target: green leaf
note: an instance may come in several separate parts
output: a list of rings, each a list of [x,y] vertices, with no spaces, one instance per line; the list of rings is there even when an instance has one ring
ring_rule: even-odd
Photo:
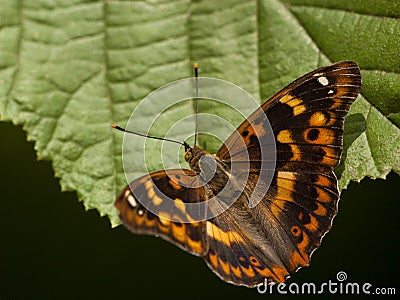
[[[199,62],[201,75],[231,81],[248,91],[260,103],[299,76],[320,66],[339,60],[356,60],[362,69],[363,81],[362,95],[352,107],[345,124],[344,155],[337,173],[341,174],[340,187],[345,188],[350,180],[360,180],[365,176],[383,178],[392,170],[400,173],[400,63],[400,37],[400,5],[397,0],[335,1],[328,0],[200,1],[104,1],[88,0],[30,1],[0,0],[0,109],[1,119],[23,124],[30,140],[34,140],[38,158],[52,160],[54,169],[63,190],[75,190],[87,209],[96,208],[101,214],[110,216],[112,224],[118,224],[118,219],[113,204],[114,198],[126,183],[121,162],[122,133],[109,129],[111,122],[125,125],[137,104],[149,93],[169,82],[191,76],[193,62]],[[193,105],[188,103],[172,108],[162,117],[152,132],[157,133],[170,122],[194,111]],[[201,143],[214,150],[216,141],[202,136]],[[217,108],[204,102],[199,111],[213,113]],[[159,145],[146,150],[146,154],[159,158]],[[228,111],[218,107],[218,114],[228,117]],[[152,161],[152,170],[161,167],[157,161]],[[233,121],[237,126],[243,119],[233,117]],[[132,157],[144,155],[131,150]]]

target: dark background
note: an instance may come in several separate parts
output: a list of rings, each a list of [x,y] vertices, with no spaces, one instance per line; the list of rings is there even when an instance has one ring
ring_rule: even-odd
[[[0,123],[0,135],[1,139],[0,156],[1,203],[0,218],[0,299],[95,299],[180,298],[259,298],[272,299],[280,295],[259,295],[257,291],[224,283],[209,270],[202,259],[194,257],[160,239],[152,237],[133,235],[121,227],[111,229],[107,218],[101,218],[95,210],[85,212],[75,193],[62,192],[49,162],[36,160],[32,142],[26,142],[26,134],[21,128],[8,123]],[[365,179],[361,184],[353,183],[343,193],[339,213],[334,222],[333,229],[325,238],[320,249],[314,253],[311,266],[300,270],[287,282],[308,282],[323,283],[330,279],[337,282],[336,273],[344,270],[348,277],[347,282],[369,282],[377,287],[396,287],[399,295],[399,263],[400,245],[399,240],[400,176],[391,173],[385,181]]]

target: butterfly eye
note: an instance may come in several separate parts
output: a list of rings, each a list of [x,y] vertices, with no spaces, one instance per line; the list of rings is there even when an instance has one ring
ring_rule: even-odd
[[[189,162],[190,158],[192,157],[192,153],[191,150],[189,150],[185,152],[185,156],[184,157],[185,161]]]

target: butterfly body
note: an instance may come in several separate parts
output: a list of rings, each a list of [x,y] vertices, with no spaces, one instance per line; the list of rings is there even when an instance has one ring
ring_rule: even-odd
[[[340,62],[314,71],[301,77],[268,100],[241,124],[238,128],[224,143],[215,156],[198,147],[185,145],[185,158],[191,170],[176,169],[159,171],[144,176],[130,183],[118,196],[115,203],[123,223],[132,232],[159,236],[194,255],[203,257],[210,269],[226,282],[253,287],[267,279],[276,282],[284,282],[289,275],[310,262],[310,256],[319,245],[322,238],[331,228],[332,221],[337,212],[339,193],[333,169],[337,166],[341,155],[344,117],[361,89],[361,76],[358,66],[353,62]],[[262,175],[265,161],[275,163],[266,165],[266,169],[272,169],[272,177],[268,186]],[[265,141],[272,141],[276,152],[263,155]],[[250,204],[255,194],[260,201],[255,205]],[[273,134],[269,133],[267,126],[271,126]]]

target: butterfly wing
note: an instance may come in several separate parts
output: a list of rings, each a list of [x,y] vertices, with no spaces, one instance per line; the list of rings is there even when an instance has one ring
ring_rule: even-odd
[[[202,193],[202,188],[189,188],[192,180],[196,180],[196,175],[192,170],[171,169],[173,170],[159,171],[146,175],[134,181],[123,190],[115,201],[115,205],[119,212],[119,215],[125,227],[129,229],[133,233],[146,234],[158,236],[197,256],[203,256],[208,250],[207,240],[205,237],[205,222],[191,222],[191,217],[190,212],[185,209],[183,203],[196,202],[201,201]],[[151,212],[155,206],[160,213],[155,214]],[[167,202],[173,200],[174,209],[171,208]],[[142,204],[147,203],[148,209]]]
[[[262,282],[267,278],[276,282],[283,282],[288,272],[286,267],[282,262],[281,256],[289,251],[284,248],[282,253],[276,252],[276,244],[279,237],[275,235],[277,223],[265,220],[269,214],[265,214],[259,219],[254,218],[251,212],[246,206],[246,199],[239,198],[228,210],[207,222],[207,235],[209,239],[209,251],[205,257],[208,266],[212,270],[224,281],[238,285],[253,287]],[[261,223],[271,227],[267,232],[259,229]],[[285,241],[288,249],[294,248],[290,242]]]
[[[261,203],[260,208],[268,209],[277,220],[286,225],[285,229],[286,233],[296,247],[295,251],[291,251],[285,262],[291,272],[302,266],[308,265],[311,254],[318,247],[323,236],[330,230],[332,221],[337,212],[337,203],[339,199],[337,180],[333,171],[339,162],[342,151],[342,143],[344,119],[351,105],[357,97],[361,88],[361,75],[358,65],[353,62],[341,62],[318,69],[297,80],[270,100],[265,110],[274,132],[276,138],[277,156],[275,175],[265,201]]]
[[[311,254],[319,245],[322,237],[329,231],[333,218],[336,214],[339,195],[336,178],[332,170],[337,165],[341,156],[344,119],[352,103],[356,98],[361,88],[361,76],[357,63],[350,62],[341,62],[315,70],[298,79],[267,101],[254,113],[238,127],[237,131],[231,135],[216,154],[227,165],[248,157],[250,164],[250,180],[246,187],[251,188],[257,180],[261,158],[260,139],[263,139],[263,127],[267,116],[273,131],[276,147],[276,167],[271,184],[263,200],[253,210],[244,205],[247,199],[241,198],[229,209],[211,221],[213,226],[207,224],[207,229],[216,227],[221,230],[206,230],[209,240],[209,253],[206,257],[207,264],[224,280],[240,285],[255,286],[262,276],[281,283],[288,274],[303,266],[308,265]],[[231,239],[232,243],[216,243],[227,224],[252,224],[253,226],[243,226],[235,228],[225,228],[226,232],[235,232],[237,235],[229,234],[225,240]],[[241,274],[233,272],[240,261],[235,252],[237,247],[234,240],[241,240],[241,252],[246,262],[244,268],[240,265]],[[249,269],[245,272],[246,265]]]

